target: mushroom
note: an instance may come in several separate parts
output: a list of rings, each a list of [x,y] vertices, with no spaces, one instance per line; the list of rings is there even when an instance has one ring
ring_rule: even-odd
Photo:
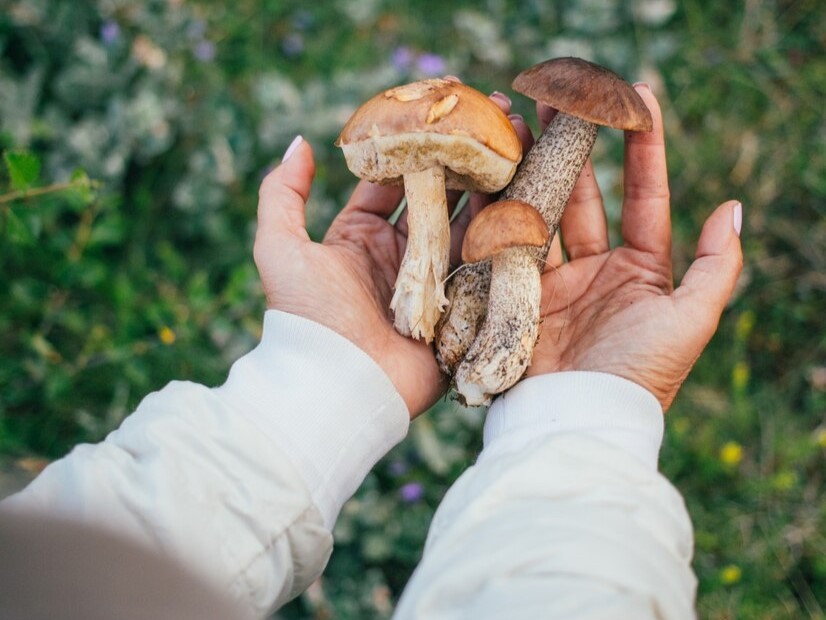
[[[469,225],[463,243],[462,258],[465,263],[476,263],[490,258],[491,272],[486,320],[456,372],[455,379],[457,391],[468,405],[478,405],[486,402],[490,394],[498,393],[509,387],[519,379],[529,363],[538,333],[539,322],[534,318],[538,316],[541,296],[541,279],[533,253],[526,250],[544,246],[550,237],[548,227],[539,212],[527,203],[516,200],[502,200],[486,207]]]
[[[514,178],[501,194],[500,199],[522,200],[534,206],[542,215],[550,232],[550,238],[543,248],[533,252],[537,268],[541,270],[563,211],[595,141],[599,124],[634,131],[650,131],[652,127],[650,112],[633,87],[608,69],[578,58],[560,58],[541,63],[519,74],[512,84],[517,91],[559,111],[521,163]],[[443,370],[450,375],[465,356],[485,319],[486,304],[481,302],[488,294],[490,266],[487,260],[460,271],[452,280],[447,292],[452,302],[442,319],[437,340],[437,357]]]
[[[407,201],[408,233],[407,247],[398,274],[390,307],[395,313],[394,326],[399,333],[429,342],[434,338],[436,325],[447,303],[444,288],[449,266],[449,225],[445,188],[490,193],[499,191],[510,181],[521,158],[521,143],[507,116],[484,94],[463,84],[443,79],[429,79],[393,88],[377,95],[362,105],[346,123],[336,144],[342,148],[348,167],[357,176],[375,183],[404,184]]]

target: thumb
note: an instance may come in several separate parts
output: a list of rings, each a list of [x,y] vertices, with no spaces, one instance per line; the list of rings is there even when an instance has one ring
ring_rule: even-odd
[[[716,329],[720,317],[731,296],[742,268],[743,260],[739,235],[742,222],[742,205],[736,201],[729,201],[719,206],[705,222],[698,243],[695,261],[691,264],[678,289],[672,294],[679,312],[691,323],[705,331],[705,336],[710,339]]]
[[[309,239],[306,228],[305,208],[310,192],[315,170],[313,154],[310,145],[298,135],[289,146],[280,164],[264,178],[259,191],[258,222],[258,232],[265,237],[272,235],[285,235],[296,236],[303,239]]]

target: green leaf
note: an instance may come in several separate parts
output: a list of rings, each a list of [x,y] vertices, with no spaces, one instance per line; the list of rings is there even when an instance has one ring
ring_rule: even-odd
[[[75,169],[70,178],[72,186],[67,195],[67,197],[74,207],[85,207],[94,202],[97,184],[95,181],[91,180],[85,171],[81,169]]]
[[[22,150],[14,150],[4,152],[4,160],[10,177],[12,189],[17,190],[26,190],[33,186],[39,177],[41,168],[41,163],[39,158],[32,153]]]
[[[10,241],[19,245],[31,245],[35,240],[34,236],[27,225],[11,210],[8,210],[6,214],[6,232]]]

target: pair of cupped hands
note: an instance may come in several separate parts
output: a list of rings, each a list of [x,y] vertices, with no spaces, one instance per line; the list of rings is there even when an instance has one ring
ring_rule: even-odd
[[[543,292],[541,334],[526,376],[565,371],[593,371],[609,373],[631,380],[653,393],[665,411],[713,334],[743,265],[739,236],[742,220],[742,206],[736,201],[725,202],[710,214],[699,237],[695,259],[675,290],[672,275],[670,205],[662,116],[658,102],[647,85],[639,84],[635,87],[652,114],[653,130],[648,133],[625,133],[624,194],[621,225],[622,246],[610,248],[604,204],[589,161],[583,169],[563,216],[542,277]],[[269,308],[302,316],[336,331],[367,353],[387,374],[403,398],[413,419],[435,402],[448,388],[447,378],[440,372],[432,346],[400,335],[394,329],[389,304],[406,243],[406,220],[403,215],[394,226],[388,220],[403,198],[403,188],[360,182],[320,244],[311,240],[306,230],[305,211],[315,171],[312,147],[299,137],[291,145],[280,163],[261,184],[254,254]],[[471,218],[490,201],[490,197],[474,194],[451,226],[451,261],[457,266],[464,232]],[[522,118],[514,114],[510,118],[526,153],[533,143],[532,133]],[[539,103],[537,111],[543,130],[555,111]],[[490,97],[508,115],[511,101],[498,92]]]

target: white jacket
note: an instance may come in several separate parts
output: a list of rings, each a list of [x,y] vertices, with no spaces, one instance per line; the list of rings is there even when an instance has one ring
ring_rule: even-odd
[[[323,571],[334,544],[331,533],[339,511],[377,461],[407,434],[409,413],[394,386],[373,360],[343,337],[311,321],[276,311],[267,311],[261,344],[234,364],[226,384],[215,389],[178,381],[145,398],[134,414],[100,444],[80,446],[50,466],[26,489],[1,503],[4,509],[56,514],[119,533],[177,557],[261,618],[304,590]],[[656,470],[663,422],[657,399],[641,387],[614,376],[596,373],[559,373],[525,380],[495,402],[487,415],[484,449],[478,461],[453,485],[433,519],[423,559],[397,608],[397,618],[472,618],[693,619],[696,580],[691,569],[692,529],[681,497]]]

